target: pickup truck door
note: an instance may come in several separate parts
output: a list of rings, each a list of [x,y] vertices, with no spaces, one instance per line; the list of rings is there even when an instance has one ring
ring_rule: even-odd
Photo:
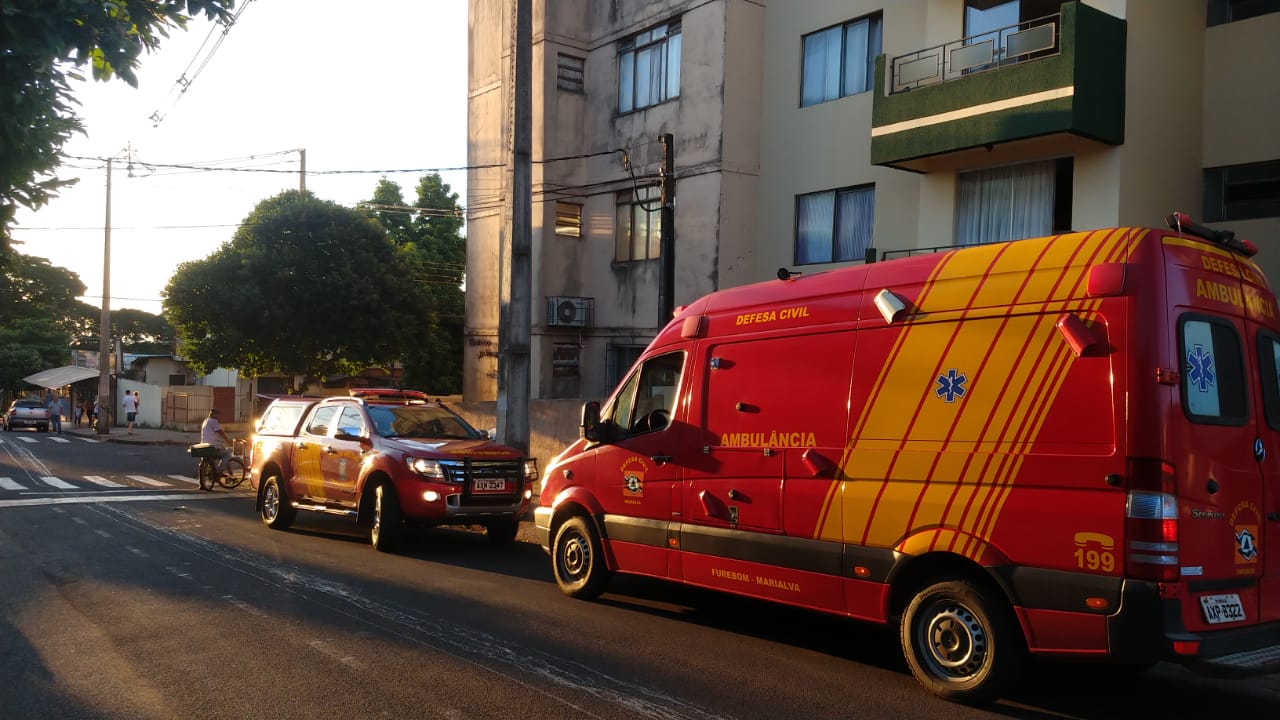
[[[294,475],[290,482],[289,490],[293,497],[323,500],[327,499],[322,473],[321,460],[324,444],[334,425],[340,407],[336,405],[321,405],[315,409],[294,441]]]
[[[353,438],[368,438],[371,432],[370,427],[364,420],[361,412],[354,404],[341,408],[336,425],[330,436],[323,439],[319,461],[326,495],[329,501],[351,506],[356,506],[356,488],[359,478],[363,453],[361,441]]]

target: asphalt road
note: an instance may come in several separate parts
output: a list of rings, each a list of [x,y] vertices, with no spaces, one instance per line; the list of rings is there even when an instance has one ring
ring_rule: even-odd
[[[987,708],[963,708],[926,695],[905,670],[892,632],[835,618],[636,578],[618,578],[599,602],[579,602],[560,595],[527,526],[514,546],[493,547],[480,532],[444,529],[418,534],[400,555],[377,554],[359,529],[339,519],[301,517],[287,533],[265,529],[254,513],[251,489],[200,493],[191,479],[193,464],[181,447],[131,445],[9,433],[0,435],[0,535],[0,718],[160,719],[185,718],[652,718],[698,720],[717,718],[990,718],[1274,717],[1280,705],[1280,682],[1204,680],[1171,665],[1133,676],[1095,668],[1038,667],[1014,697]]]

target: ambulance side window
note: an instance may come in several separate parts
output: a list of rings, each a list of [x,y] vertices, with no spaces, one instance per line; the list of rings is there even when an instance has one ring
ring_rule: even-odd
[[[1263,399],[1263,404],[1268,426],[1274,430],[1280,430],[1280,339],[1268,332],[1262,332],[1258,338],[1258,362]]]
[[[1181,318],[1179,326],[1179,351],[1181,362],[1181,397],[1184,410],[1190,420],[1197,423],[1238,426],[1248,421],[1248,409],[1241,343],[1238,333],[1229,321],[1211,316],[1187,314]]]
[[[606,410],[605,419],[612,421],[622,430],[624,435],[632,435],[663,429],[669,425],[676,401],[676,394],[680,384],[685,355],[682,350],[648,359],[641,366],[626,382],[618,394],[612,408]]]

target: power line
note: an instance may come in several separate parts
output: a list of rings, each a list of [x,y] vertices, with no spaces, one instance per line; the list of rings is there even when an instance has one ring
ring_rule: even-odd
[[[171,99],[164,115],[159,108],[148,117],[153,123],[153,127],[158,127],[167,115],[167,110],[175,106],[181,99],[204,69],[225,40],[226,36],[248,6],[252,4],[253,0],[245,0],[228,22],[223,23],[215,22],[210,31],[183,72],[175,82],[173,87],[178,89],[175,97],[172,87],[169,95]],[[210,39],[219,30],[219,25],[223,25],[221,32],[210,51],[200,62],[194,73],[189,76],[187,74],[199,59]]]

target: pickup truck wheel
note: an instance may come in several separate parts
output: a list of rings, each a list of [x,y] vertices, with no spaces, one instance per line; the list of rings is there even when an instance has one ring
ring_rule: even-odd
[[[374,491],[374,506],[373,521],[370,535],[373,546],[377,551],[392,552],[398,548],[403,538],[404,530],[403,518],[394,487],[385,482],[378,485]]]
[[[900,635],[905,658],[914,676],[927,690],[945,699],[969,705],[981,705],[995,700],[1012,686],[1025,660],[1025,644],[1011,610],[1001,598],[996,598],[991,590],[962,579],[948,579],[923,588],[911,600],[901,620]]]
[[[519,529],[519,518],[510,518],[503,520],[493,521],[487,524],[486,534],[490,543],[496,545],[508,545],[514,542]]]
[[[610,573],[605,563],[600,538],[587,517],[575,516],[565,521],[556,533],[552,557],[553,570],[557,584],[563,593],[576,599],[594,599],[603,592],[610,578]]]
[[[281,478],[276,475],[272,475],[263,482],[260,510],[261,520],[270,528],[280,530],[287,529],[292,523],[295,518],[296,512],[284,491]]]

